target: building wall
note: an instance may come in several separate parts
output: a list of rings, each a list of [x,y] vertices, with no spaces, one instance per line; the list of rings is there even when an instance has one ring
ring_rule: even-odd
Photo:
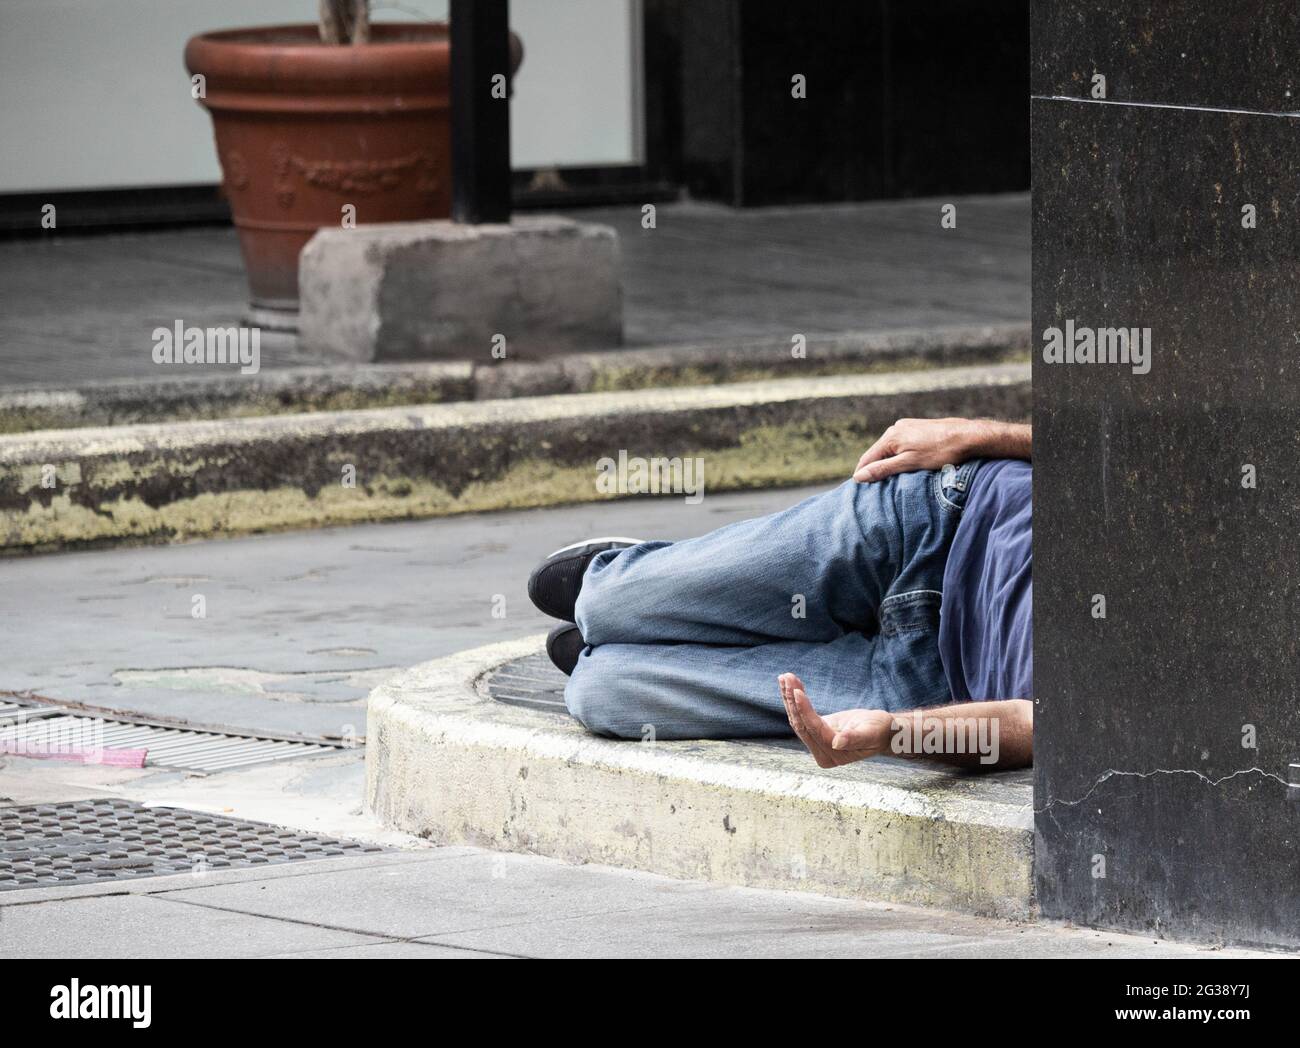
[[[220,180],[208,116],[191,97],[181,55],[187,38],[200,31],[237,26],[309,21],[316,14],[315,0],[2,0],[0,20],[0,193],[214,183]],[[639,0],[511,0],[511,25],[524,41],[527,55],[516,81],[512,112],[512,152],[515,167],[615,165],[636,162],[639,154]],[[446,18],[447,0],[405,0],[396,11],[375,0],[376,21],[412,20],[416,11],[430,19]]]

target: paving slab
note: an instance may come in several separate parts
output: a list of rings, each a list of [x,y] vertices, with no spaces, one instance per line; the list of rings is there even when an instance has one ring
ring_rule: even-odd
[[[672,905],[617,914],[541,921],[525,925],[448,934],[437,938],[438,944],[485,949],[508,949],[538,958],[815,958],[819,959],[953,957],[990,959],[1023,957],[1126,958],[1215,958],[1225,954],[1136,936],[1063,929],[1057,926],[982,919],[948,912],[820,899],[808,895],[737,888],[675,900]]]
[[[346,946],[270,955],[269,959],[367,960],[371,959],[394,960],[496,960],[513,959],[513,955],[474,949],[460,949],[422,942],[384,942],[370,945]]]
[[[546,619],[526,597],[528,572],[549,552],[584,536],[621,533],[671,541],[788,507],[819,490],[807,488],[708,495],[694,506],[679,499],[636,499],[512,513],[484,514],[164,546],[0,559],[0,587],[23,598],[0,602],[0,630],[13,654],[0,665],[0,690],[29,691],[57,700],[240,730],[364,736],[366,686],[357,688],[357,700],[320,702],[314,679],[342,674],[360,680],[496,640],[522,637],[545,628]],[[103,795],[109,769],[78,770],[74,781],[90,795]],[[5,770],[0,756],[0,796],[30,788]],[[72,770],[49,767],[28,771],[73,782]],[[206,617],[191,616],[195,595],[206,598]],[[295,681],[292,693],[263,686],[272,681]],[[72,644],[66,623],[82,624]]]
[[[7,907],[0,911],[0,958],[134,958],[257,957],[297,950],[314,950],[360,945],[373,941],[370,937],[301,923],[292,923],[240,913],[182,905],[156,896],[120,895],[74,899]]]
[[[486,688],[493,670],[541,650],[541,636],[488,646],[436,660],[391,678],[372,693],[367,714],[367,805],[385,824],[442,843],[487,846],[728,884],[794,889],[1016,917],[1032,915],[1032,784],[1028,772],[969,774],[921,762],[881,759],[821,771],[795,742],[628,742],[593,737],[563,713],[499,701]]]
[[[934,910],[759,889],[712,886],[597,866],[577,868],[538,856],[500,855],[475,849],[402,856],[385,855],[344,869],[344,858],[275,877],[267,871],[234,871],[218,886],[193,889],[172,878],[132,882],[125,892],[82,899],[35,902],[0,909],[0,956],[219,956],[490,959],[504,957],[891,957],[973,956],[1195,958],[1275,956],[1236,950],[1211,950],[1133,936],[1094,932],[1055,925],[994,920]],[[442,930],[413,940],[400,932],[421,926]]]
[[[0,893],[0,909],[76,899],[112,896],[147,895],[234,883],[255,884],[290,877],[309,877],[319,873],[332,874],[355,869],[378,870],[389,866],[440,861],[475,853],[476,849],[457,847],[433,847],[426,842],[407,845],[410,850],[380,852],[256,868],[237,868],[196,870],[182,874],[85,884],[10,890]]]
[[[956,324],[1025,323],[1029,315],[1029,195],[1019,195],[742,210],[689,202],[658,205],[656,229],[643,229],[641,204],[570,212],[573,218],[612,226],[619,232],[624,270],[625,343],[642,347],[744,336],[789,340],[790,335]],[[163,232],[0,242],[0,282],[7,291],[0,315],[0,386],[18,383],[67,385],[107,379],[157,377],[159,368],[151,359],[150,332],[180,319],[195,327],[240,324],[249,297],[236,234],[232,227]],[[263,332],[263,369],[318,365],[294,340]],[[938,210],[943,203],[957,203],[962,218],[958,229],[941,229]]]
[[[322,871],[309,877],[250,883],[232,881],[218,886],[172,889],[165,896],[172,901],[292,921],[315,922],[355,932],[404,939],[440,937],[453,933],[534,923],[543,915],[545,920],[623,914],[650,907],[672,905],[693,894],[715,892],[715,886],[701,883],[616,875],[620,872],[556,863],[536,864],[530,857],[478,850],[446,858],[430,858],[436,869],[425,862],[394,864],[377,870],[366,867]]]

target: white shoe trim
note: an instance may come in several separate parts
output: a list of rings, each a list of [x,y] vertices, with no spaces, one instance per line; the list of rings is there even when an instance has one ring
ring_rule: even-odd
[[[607,537],[589,538],[560,548],[549,554],[547,559],[569,551],[576,550],[587,546],[604,543],[624,543],[630,546],[642,544],[645,540],[637,538],[611,536]]]

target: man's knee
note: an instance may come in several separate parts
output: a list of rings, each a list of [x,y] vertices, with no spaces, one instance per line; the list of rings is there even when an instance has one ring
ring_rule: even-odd
[[[615,575],[602,569],[622,551],[614,551],[598,554],[586,571],[575,605],[575,621],[591,644],[605,641],[605,631],[611,618],[616,616],[619,604],[616,591],[618,587]]]
[[[591,733],[613,738],[636,739],[641,737],[641,725],[633,715],[629,704],[619,693],[620,684],[616,665],[600,659],[593,651],[582,656],[565,689],[565,701],[570,714]]]
[[[565,687],[565,701],[569,712],[584,728],[596,734],[609,735],[615,734],[608,730],[609,715],[609,690],[605,675],[590,653],[584,653]]]

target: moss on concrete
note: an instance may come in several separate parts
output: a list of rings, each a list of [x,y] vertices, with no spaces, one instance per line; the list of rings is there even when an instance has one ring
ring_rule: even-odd
[[[732,362],[701,366],[620,366],[614,363],[605,364],[592,370],[588,392],[615,392],[654,388],[669,388],[794,378],[893,373],[934,369],[936,360],[922,356],[901,354],[871,359],[863,358],[831,360],[792,359],[787,363],[761,366]],[[979,352],[977,362],[986,364],[1027,363],[1031,357],[1019,348],[1009,348],[1003,351]]]
[[[6,552],[94,547],[109,541],[163,542],[300,528],[541,507],[611,498],[597,490],[594,463],[574,467],[535,457],[516,462],[500,476],[469,483],[454,493],[427,476],[378,475],[354,486],[332,485],[310,494],[297,486],[201,493],[152,507],[135,496],[106,495],[89,505],[74,501],[65,490],[30,502],[24,510],[0,510],[0,523]],[[734,448],[698,448],[680,453],[704,459],[704,492],[800,484],[845,478],[863,448],[862,428],[850,419],[838,425],[803,421],[779,425],[762,425],[743,430]],[[169,471],[188,476],[214,463],[205,459],[178,461],[162,457],[134,465],[125,460],[95,463],[91,491],[110,492],[122,482]],[[232,456],[223,456],[219,465],[231,463]]]
[[[900,413],[1023,415],[1028,405],[1028,368],[1016,365],[864,377],[831,377],[700,389],[624,392],[447,405],[421,409],[297,416],[292,419],[194,423],[187,427],[153,426],[12,437],[0,441],[0,543],[7,551],[89,547],[114,543],[164,542],[265,531],[588,502],[613,497],[596,488],[598,459],[625,450],[628,457],[702,459],[704,492],[834,481],[846,477],[861,451]],[[47,465],[56,468],[56,484],[43,486]]]

